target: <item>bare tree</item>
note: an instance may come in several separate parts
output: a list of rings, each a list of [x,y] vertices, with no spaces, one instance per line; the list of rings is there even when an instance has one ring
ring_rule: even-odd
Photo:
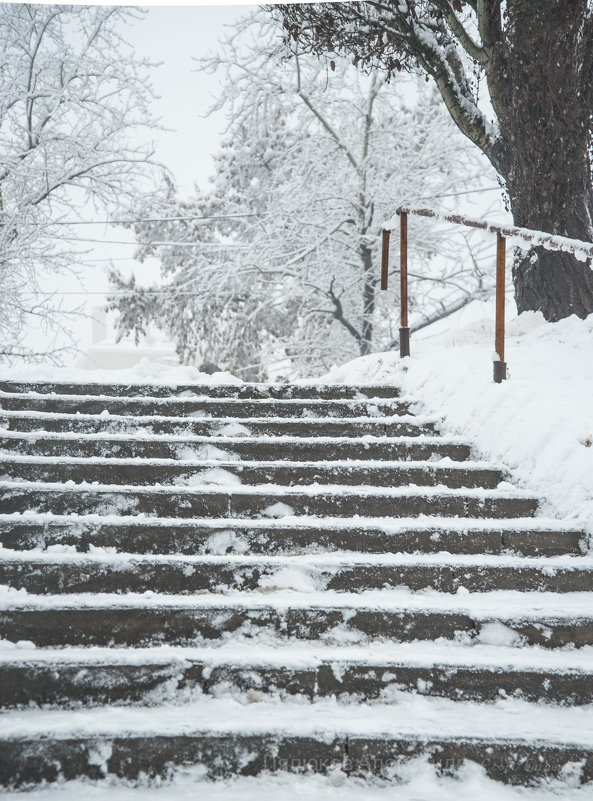
[[[0,9],[0,331],[3,343],[0,356],[8,357],[59,356],[59,351],[51,343],[51,329],[67,320],[68,314],[50,296],[40,293],[40,276],[70,269],[75,256],[67,238],[73,234],[61,223],[75,218],[83,207],[125,205],[149,177],[150,148],[134,143],[135,129],[151,123],[150,108],[151,93],[144,64],[137,61],[122,35],[124,27],[139,15],[129,9],[51,5],[1,4]],[[24,331],[34,320],[39,322],[48,347],[29,348]]]

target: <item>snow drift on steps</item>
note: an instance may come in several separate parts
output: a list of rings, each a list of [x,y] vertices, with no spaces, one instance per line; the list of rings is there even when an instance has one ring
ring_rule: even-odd
[[[462,435],[472,442],[483,458],[502,462],[512,470],[515,478],[548,503],[541,511],[552,516],[561,516],[569,523],[593,532],[593,314],[583,321],[574,316],[553,324],[546,323],[541,313],[527,312],[512,320],[507,328],[506,356],[510,379],[497,386],[492,380],[493,324],[477,323],[438,337],[412,342],[413,357],[401,360],[395,351],[356,359],[317,380],[324,383],[365,384],[391,383],[400,387],[403,394],[417,399],[419,412],[443,417],[443,433]]]
[[[31,791],[7,794],[16,801],[78,801],[82,798],[115,801],[296,801],[395,801],[474,801],[479,798],[483,801],[559,801],[591,801],[593,797],[592,785],[578,786],[578,769],[571,771],[570,766],[562,780],[545,782],[536,787],[528,788],[502,785],[487,778],[481,768],[473,763],[463,765],[457,777],[437,776],[434,767],[420,759],[411,761],[399,770],[401,782],[378,781],[370,783],[360,779],[347,777],[342,771],[331,771],[328,776],[316,775],[266,774],[255,777],[244,777],[220,780],[215,783],[204,781],[205,769],[200,766],[178,770],[172,782],[167,782],[136,786],[112,779],[100,781],[74,781],[55,784]]]
[[[180,705],[166,703],[155,706],[104,706],[67,710],[30,708],[3,712],[0,742],[49,738],[56,740],[138,737],[248,736],[313,737],[319,741],[329,743],[336,737],[350,736],[379,740],[393,737],[408,740],[455,742],[462,740],[526,744],[533,748],[553,745],[593,749],[593,715],[591,706],[568,707],[549,704],[536,704],[516,698],[501,698],[488,704],[471,701],[457,701],[402,691],[393,685],[388,692],[386,703],[348,703],[333,696],[311,701],[299,694],[284,700],[266,695],[264,701],[250,691],[231,693],[224,684],[218,697],[196,693],[189,701]]]

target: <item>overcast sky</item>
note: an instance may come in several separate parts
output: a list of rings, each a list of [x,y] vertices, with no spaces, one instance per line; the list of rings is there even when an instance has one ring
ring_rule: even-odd
[[[212,154],[216,151],[224,126],[224,117],[220,113],[208,118],[204,117],[218,89],[218,78],[196,72],[192,58],[206,56],[215,52],[217,42],[224,36],[232,22],[249,13],[255,6],[215,5],[211,6],[173,6],[148,8],[144,19],[128,30],[126,37],[134,47],[138,56],[163,63],[152,71],[152,79],[155,90],[160,99],[155,102],[155,113],[171,131],[157,134],[157,157],[172,170],[182,191],[190,190],[194,182],[204,183],[210,175],[212,167]]]

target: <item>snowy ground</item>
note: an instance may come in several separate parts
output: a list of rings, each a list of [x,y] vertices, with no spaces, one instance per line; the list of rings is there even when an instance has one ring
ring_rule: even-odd
[[[412,357],[401,362],[397,353],[373,355],[355,360],[330,372],[321,380],[338,383],[393,383],[400,386],[404,394],[418,399],[421,413],[442,416],[444,433],[461,435],[474,443],[483,458],[507,464],[519,482],[549,503],[542,513],[561,517],[593,534],[593,416],[590,409],[593,396],[593,314],[585,321],[572,317],[555,324],[546,324],[541,314],[529,312],[511,321],[507,328],[506,359],[510,378],[498,386],[492,382],[493,323],[476,323],[442,336],[411,343]]]
[[[85,383],[132,384],[148,384],[174,386],[188,384],[242,384],[241,380],[226,372],[216,372],[212,374],[201,373],[197,367],[177,365],[173,366],[149,359],[145,357],[132,367],[117,369],[91,369],[72,367],[60,368],[52,365],[34,364],[15,366],[0,365],[0,381],[47,382]]]

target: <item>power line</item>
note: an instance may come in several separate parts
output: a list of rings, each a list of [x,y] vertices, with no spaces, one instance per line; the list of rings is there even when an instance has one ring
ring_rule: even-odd
[[[84,251],[81,255],[85,256],[84,260],[77,261],[74,269],[80,266],[92,266],[96,263],[106,263],[126,261],[127,262],[133,262],[138,261],[135,256],[125,257],[97,258],[93,257],[87,257]],[[157,257],[149,257],[153,259]]]
[[[48,239],[73,242],[103,244],[126,245],[131,245],[139,247],[191,247],[207,248],[215,250],[237,250],[248,249],[253,246],[249,244],[231,243],[223,243],[196,241],[198,242],[176,241],[157,241],[143,242],[119,240],[98,239],[86,237],[71,237],[54,235],[45,237]],[[360,240],[368,238],[368,235],[356,237],[356,239]]]
[[[184,221],[203,221],[260,217],[277,216],[279,212],[254,212],[248,213],[209,215],[189,215],[183,216],[101,220],[81,220],[71,221],[63,220],[48,222],[33,222],[29,225],[44,226],[63,225],[67,226],[76,225],[133,225],[139,223],[150,223]],[[503,191],[505,187],[493,186],[458,192],[426,196],[416,200],[422,200],[437,199],[491,191]],[[337,200],[333,197],[328,198],[321,198],[316,201],[322,203]],[[292,210],[285,212],[291,214],[303,210]]]
[[[504,187],[497,186],[495,187],[489,187],[452,193],[443,194],[439,195],[433,195],[422,197],[417,200],[422,201],[433,199],[437,199],[449,197],[453,197],[477,193],[483,192],[494,191],[504,191]]]
[[[131,245],[139,247],[161,246],[188,247],[208,247],[216,249],[241,249],[248,248],[250,245],[201,242],[188,242],[182,241],[164,242],[158,241],[144,242],[98,239],[83,237],[48,236],[47,238],[61,241],[84,242],[102,244]]]
[[[277,216],[278,212],[248,212],[244,213],[209,215],[190,215],[167,217],[141,218],[131,219],[91,220],[80,220],[72,221],[62,220],[45,223],[32,222],[31,225],[93,225],[97,224],[104,225],[131,225],[142,222],[162,222],[216,220]],[[333,202],[338,198],[332,197],[319,198],[313,202],[318,203]],[[285,212],[291,214],[303,211],[303,209],[295,209]]]
[[[93,225],[97,224],[106,225],[131,225],[142,222],[152,223],[153,222],[166,222],[196,220],[211,220],[230,219],[250,217],[270,216],[273,213],[247,213],[227,215],[210,215],[198,216],[194,215],[156,218],[140,218],[128,220],[121,219],[105,220],[73,221],[57,221],[50,223],[31,223],[37,225]]]
[[[122,291],[83,291],[65,291],[55,290],[53,291],[23,292],[18,294],[25,296],[54,296],[58,295],[63,296],[78,296],[82,295],[87,296],[128,296],[134,293]],[[142,291],[143,295],[157,296],[164,295],[187,296],[201,296],[205,294],[204,292],[193,292],[185,291],[177,292],[168,290],[148,291]]]

